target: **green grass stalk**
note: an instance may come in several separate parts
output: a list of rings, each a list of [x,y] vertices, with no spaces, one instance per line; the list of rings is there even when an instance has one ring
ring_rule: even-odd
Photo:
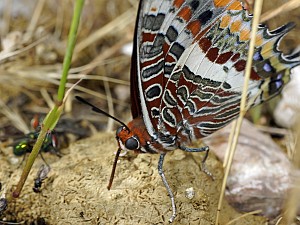
[[[63,109],[63,101],[65,93],[65,89],[69,70],[74,49],[81,15],[82,7],[83,9],[84,0],[76,0],[74,10],[71,27],[69,33],[68,42],[63,64],[62,75],[58,91],[57,99],[53,108],[47,115],[43,122],[42,127],[36,142],[28,158],[20,179],[15,190],[13,192],[12,196],[16,198],[20,195],[22,189],[34,162],[39,153],[41,147],[44,141],[46,135],[49,131],[53,130],[60,117],[61,113]]]

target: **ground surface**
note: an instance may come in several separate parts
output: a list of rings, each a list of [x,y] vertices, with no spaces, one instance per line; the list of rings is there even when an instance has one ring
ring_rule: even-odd
[[[51,167],[49,178],[45,182],[41,193],[37,194],[32,191],[34,177],[42,161],[38,159],[20,198],[10,204],[2,219],[22,221],[32,221],[39,217],[44,218],[48,224],[168,224],[168,219],[171,214],[170,201],[156,169],[158,156],[146,154],[142,155],[128,154],[119,161],[113,186],[111,192],[106,189],[117,144],[113,134],[102,133],[91,138],[74,143],[67,149],[68,153],[59,159],[50,157]],[[199,164],[202,154],[187,154],[178,150],[166,156],[164,167],[166,176],[174,192],[178,210],[178,215],[174,224],[194,224],[209,225],[214,224],[221,181],[223,172],[220,162],[211,154],[207,163],[209,170],[213,172],[216,179],[214,181],[200,170]],[[5,177],[11,176],[10,181],[15,184],[22,171],[9,164],[8,158],[1,157],[1,167],[0,176],[3,183]],[[225,203],[223,208],[220,224],[225,224],[241,215]],[[230,224],[256,225],[265,224],[265,219],[255,216],[247,216]],[[195,196],[191,200],[185,197],[185,190],[191,187],[195,190]],[[7,181],[3,185],[8,185]],[[51,162],[52,158],[56,161]]]

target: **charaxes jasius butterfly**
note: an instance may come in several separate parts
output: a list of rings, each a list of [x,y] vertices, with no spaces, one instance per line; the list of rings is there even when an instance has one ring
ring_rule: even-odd
[[[140,153],[159,153],[158,171],[171,199],[173,213],[170,222],[174,220],[176,213],[174,197],[163,172],[163,163],[165,154],[176,149],[180,149],[187,152],[208,152],[209,147],[193,148],[188,147],[193,140],[205,137],[220,129],[237,117],[239,110],[248,48],[252,17],[242,6],[238,0],[141,0],[139,7],[135,31],[131,73],[131,106],[133,120],[127,125],[116,119],[122,126],[117,129],[116,136],[119,145],[108,189],[111,187],[117,160],[121,150],[133,150]],[[291,68],[300,64],[297,58],[300,54],[284,55],[277,49],[281,39],[294,25],[290,23],[270,32],[266,26],[260,25],[256,37],[256,44],[250,80],[247,95],[248,108],[256,105],[277,95],[289,78]],[[93,106],[93,111],[102,112],[101,110]]]

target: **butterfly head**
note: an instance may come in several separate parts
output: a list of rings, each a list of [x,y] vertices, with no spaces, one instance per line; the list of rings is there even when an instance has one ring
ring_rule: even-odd
[[[115,157],[113,166],[108,186],[107,187],[109,191],[111,187],[113,182],[115,171],[118,159],[121,152],[121,150],[126,150],[124,151],[130,150],[134,151],[138,153],[141,152],[141,143],[137,133],[136,134],[136,130],[139,130],[132,127],[131,128],[132,122],[130,122],[127,126],[123,124],[117,129],[116,134],[116,138],[118,142],[119,147]]]
[[[122,150],[136,150],[140,149],[140,141],[137,135],[136,135],[126,126],[121,126],[117,129],[116,134],[116,138],[118,142],[119,146]]]
[[[142,118],[137,118],[133,120],[127,125],[118,119],[114,117],[95,106],[84,99],[76,95],[76,99],[81,102],[92,107],[92,110],[96,112],[107,116],[108,117],[113,119],[121,124],[121,126],[117,129],[116,134],[116,138],[118,142],[119,147],[115,157],[113,166],[108,186],[106,187],[109,189],[111,188],[114,176],[117,163],[121,150],[132,150],[136,152],[142,152],[141,150],[141,146],[145,145],[146,141],[145,140],[150,138],[147,136],[145,136],[146,132],[145,131],[146,129],[144,124]]]
[[[117,129],[116,136],[117,141],[118,140],[119,148],[120,152],[122,150],[138,150],[140,147],[139,140],[132,130],[130,125],[133,123],[129,123],[128,126],[124,123],[118,119],[105,112],[87,101],[84,99],[78,96],[76,96],[76,99],[83,103],[92,107],[92,110],[98,113],[105,115],[110,118],[120,123],[122,125]]]

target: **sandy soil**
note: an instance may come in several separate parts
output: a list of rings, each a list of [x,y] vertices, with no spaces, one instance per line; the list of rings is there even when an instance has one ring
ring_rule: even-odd
[[[45,155],[52,168],[47,180],[43,183],[42,192],[38,194],[32,191],[34,177],[39,167],[43,162],[39,157],[19,199],[10,203],[7,210],[1,218],[5,220],[24,221],[28,223],[43,217],[48,224],[168,224],[168,219],[171,214],[170,200],[157,172],[157,165],[158,155],[143,154],[137,155],[130,153],[120,159],[117,169],[114,183],[111,192],[106,189],[115,153],[117,146],[113,133],[101,133],[94,137],[74,143],[67,149],[68,153],[59,159],[54,156]],[[178,150],[166,156],[164,167],[166,176],[174,193],[178,210],[178,216],[173,224],[194,224],[209,225],[214,224],[223,171],[220,163],[211,153],[206,165],[216,178],[214,181],[200,170],[199,163],[203,155],[198,153],[190,154]],[[21,173],[21,169],[16,169],[17,165],[10,165],[11,157],[8,153],[5,157],[1,157],[1,169],[0,173],[1,181],[6,187],[12,184],[16,184],[17,180]],[[225,202],[221,215],[221,225],[241,216]],[[246,216],[231,224],[255,225],[266,224],[266,219],[256,216]],[[196,194],[191,200],[184,196],[186,189],[192,187]],[[5,153],[12,151],[5,148]]]

